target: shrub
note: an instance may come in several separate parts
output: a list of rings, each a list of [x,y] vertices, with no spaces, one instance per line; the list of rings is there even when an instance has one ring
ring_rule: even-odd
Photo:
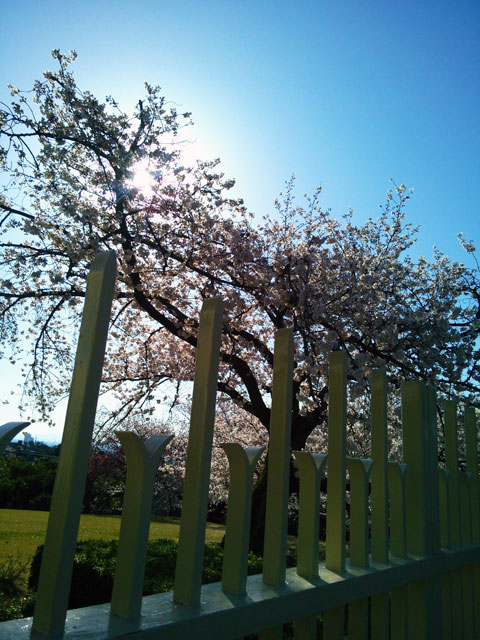
[[[27,616],[33,614],[34,595],[28,592],[26,582],[27,562],[16,556],[9,556],[0,562],[0,621]]]
[[[21,457],[13,457],[0,460],[0,508],[8,508],[42,510],[49,510],[57,464],[57,459],[42,457],[29,461]]]
[[[111,596],[117,549],[117,541],[88,540],[78,542],[76,547],[68,608],[75,608],[108,602]],[[29,587],[32,591],[37,591],[43,548],[41,544],[37,549],[32,561],[28,583]]]
[[[77,542],[75,554],[70,595],[68,607],[70,609],[109,602],[111,597],[117,552],[117,541],[86,540]],[[174,585],[175,569],[178,541],[170,539],[161,539],[148,542],[146,569],[143,596],[172,590]],[[216,542],[207,542],[205,546],[204,567],[202,578],[203,583],[221,581],[223,550],[221,544]],[[32,562],[28,585],[33,592],[37,590],[43,545],[38,547]],[[250,553],[248,563],[248,574],[260,573],[262,569],[262,560]]]

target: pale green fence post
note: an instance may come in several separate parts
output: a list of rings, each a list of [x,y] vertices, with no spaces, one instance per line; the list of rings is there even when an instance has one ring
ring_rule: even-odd
[[[208,502],[208,494],[215,413],[218,369],[222,327],[223,305],[219,297],[203,301],[198,335],[196,361],[184,485],[175,579],[174,601],[185,604],[199,603],[205,541],[205,533]]]
[[[460,501],[461,525],[460,529],[461,535],[462,545],[469,545],[472,541],[472,530],[471,507],[471,473],[467,471],[468,472],[459,472]]]
[[[330,354],[329,393],[328,426],[328,459],[327,492],[326,568],[334,572],[343,573],[345,569],[345,510],[346,488],[346,441],[347,359],[345,352],[341,351]],[[324,622],[323,635],[330,640],[344,639],[344,605],[324,612]]]
[[[173,436],[164,434],[151,436],[145,443],[136,433],[115,431],[124,449],[127,461],[127,474],[115,572],[111,603],[111,613],[124,618],[134,618],[140,615],[141,609],[147,549],[155,476],[161,456],[166,446]]]
[[[466,566],[461,570],[462,578],[463,603],[464,615],[464,638],[472,638],[476,637],[474,627],[474,583],[473,566]],[[460,477],[461,519],[461,537],[463,546],[471,544],[472,540],[471,505],[471,474],[468,472],[460,472]]]
[[[16,435],[30,424],[30,422],[10,422],[4,424],[0,426],[0,455],[2,454],[5,448]]]
[[[406,478],[407,548],[409,553],[427,555],[434,552],[434,541],[431,530],[440,524],[433,522],[436,513],[432,505],[432,442],[430,422],[428,390],[422,382],[407,381],[402,384],[402,407],[403,449],[404,461],[409,465]],[[428,578],[408,585],[408,639],[440,638],[441,634],[441,594],[437,580]]]
[[[347,464],[350,480],[350,539],[349,543],[350,559],[351,564],[364,568],[369,567],[369,543],[368,510],[369,480],[374,461],[370,459],[347,458]]]
[[[256,465],[266,447],[249,447],[243,448],[239,443],[227,443],[222,445],[228,459],[230,468],[230,484],[229,489],[224,553],[222,569],[222,588],[224,592],[234,594],[241,594],[245,593],[248,563],[248,553],[250,526],[253,477]]]
[[[263,570],[263,582],[273,586],[280,586],[284,584],[286,567],[288,499],[290,468],[291,419],[293,384],[293,333],[291,329],[280,329],[275,335],[271,417],[268,453],[268,471]],[[275,640],[282,637],[282,625],[267,629],[259,634],[260,640]]]
[[[300,480],[299,513],[297,548],[297,574],[309,580],[318,577],[319,549],[319,520],[320,498],[320,485],[327,461],[327,455],[310,453],[303,451],[295,451],[294,454],[298,465]]]
[[[431,544],[430,553],[439,553],[441,549],[440,538],[439,474],[438,455],[438,438],[437,407],[436,392],[434,387],[427,385],[426,390],[427,416],[428,433],[427,454],[427,465],[429,469],[428,477],[430,485],[429,493],[430,497],[430,533],[429,533]]]
[[[428,447],[430,473],[429,477],[430,481],[431,514],[430,523],[431,553],[439,553],[441,549],[442,529],[441,504],[443,500],[440,496],[440,471],[438,463],[438,439],[437,406],[436,389],[431,386],[426,386],[427,399]],[[450,581],[448,574],[443,574],[440,585],[434,583],[434,588],[442,604],[442,617],[441,624],[442,634],[444,638],[448,637],[452,625],[451,606],[451,597],[449,597]]]
[[[59,636],[63,633],[68,602],[74,555],[86,478],[93,429],[107,337],[116,271],[116,260],[114,251],[99,254],[93,263],[88,278],[85,302],[60,453],[53,492],[40,574],[38,591],[32,628],[42,635]]]
[[[426,392],[425,385],[420,382],[409,381],[402,384],[402,415],[403,437],[403,452],[404,462],[409,466],[406,479],[407,537],[408,551],[421,554],[429,553],[431,549],[430,530],[431,503],[429,492],[428,465],[429,461],[428,450],[428,434],[426,408]]]
[[[447,549],[451,546],[450,523],[450,502],[449,479],[450,473],[448,469],[440,468],[439,471],[439,494],[440,516],[440,525],[441,547]]]
[[[316,640],[317,636],[317,615],[307,616],[303,618],[296,619],[294,623],[294,640]]]
[[[350,480],[350,537],[349,541],[350,565],[355,565],[362,568],[368,568],[369,562],[368,500],[369,478],[374,460],[347,458],[347,464]],[[348,634],[349,640],[368,640],[368,598],[363,598],[349,603],[348,616]]]
[[[314,579],[318,577],[319,550],[320,485],[327,459],[327,455],[310,453],[303,451],[295,451],[294,454],[298,465],[300,481],[299,511],[297,547],[297,574],[307,579]],[[316,639],[317,616],[315,615],[295,620],[295,627],[294,640],[312,640]]]
[[[469,407],[465,409],[464,422],[466,445],[467,471],[471,473],[471,507],[472,539],[477,545],[480,541],[480,505],[478,467],[477,433],[476,428],[476,416],[474,407]],[[475,631],[480,636],[480,565],[478,564],[473,566],[474,593]]]
[[[451,547],[450,524],[450,504],[449,477],[450,473],[448,469],[441,468],[438,470],[439,480],[439,495],[440,517],[440,533],[441,547],[447,549]],[[451,572],[446,572],[441,576],[442,584],[442,599],[443,605],[442,609],[443,617],[442,629],[443,633],[442,640],[449,640],[454,637],[453,614],[453,598],[452,594],[453,582],[453,577]]]
[[[406,507],[406,475],[408,471],[408,465],[402,463],[392,462],[388,464],[389,470],[389,509],[390,531],[390,547],[392,555],[404,559],[407,555]]]
[[[477,435],[476,426],[476,416],[474,407],[469,407],[465,409],[464,418],[464,424],[466,444],[466,451],[467,471],[471,473],[471,500],[472,539],[476,542],[480,541],[480,514],[478,464]]]
[[[407,471],[407,464],[392,462],[388,464],[389,500],[390,544],[391,555],[400,558],[406,558],[407,552],[406,507],[406,493],[405,480]],[[407,639],[408,621],[408,608],[407,587],[403,586],[392,590],[390,595],[391,609],[390,618],[391,640],[403,640]]]
[[[460,525],[461,521],[460,478],[458,464],[458,445],[457,422],[457,402],[453,400],[447,400],[444,404],[445,436],[445,447],[446,467],[449,471],[450,515],[450,533],[452,545],[457,546],[461,545],[461,536]]]
[[[371,473],[371,553],[373,561],[379,563],[388,563],[389,559],[388,530],[388,449],[387,426],[387,390],[386,371],[378,369],[373,371],[370,379],[371,393],[371,456],[375,463]],[[389,593],[385,592],[371,597],[371,634],[372,640],[389,640]]]
[[[458,461],[457,405],[456,400],[447,400],[444,405],[445,450],[446,466],[449,472],[448,480],[449,502],[449,529],[451,545],[455,549],[461,545],[461,538],[460,525],[461,521],[460,480]],[[464,631],[463,602],[463,586],[461,572],[457,570],[451,573],[452,607],[452,624],[457,637],[462,638]]]

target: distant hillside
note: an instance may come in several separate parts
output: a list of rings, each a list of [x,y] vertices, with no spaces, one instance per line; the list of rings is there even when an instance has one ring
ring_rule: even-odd
[[[16,442],[11,442],[5,449],[3,455],[8,458],[14,456],[24,458],[31,461],[32,460],[39,457],[58,458],[60,449],[60,445],[49,445],[45,443],[37,441],[31,441],[27,443],[23,441],[18,441]]]

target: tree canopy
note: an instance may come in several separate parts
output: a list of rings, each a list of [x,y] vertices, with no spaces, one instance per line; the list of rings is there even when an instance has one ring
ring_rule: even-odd
[[[403,184],[390,191],[378,219],[358,225],[351,214],[339,221],[320,206],[320,189],[297,206],[292,180],[276,203],[276,212],[259,219],[248,212],[241,200],[228,196],[233,183],[220,172],[217,160],[184,167],[181,163],[181,131],[190,121],[190,113],[180,113],[162,97],[159,87],[145,84],[145,94],[129,117],[111,96],[102,101],[77,86],[71,68],[76,54],[64,55],[54,50],[58,70],[46,72],[29,93],[11,87],[11,102],[0,107],[1,165],[4,176],[0,201],[0,326],[3,355],[15,360],[24,350],[26,390],[47,417],[55,400],[66,393],[88,268],[98,251],[116,249],[119,268],[102,388],[118,395],[118,410],[108,418],[115,424],[133,412],[151,413],[162,400],[162,383],[192,381],[200,304],[206,297],[221,296],[226,304],[218,388],[222,395],[268,431],[269,423],[274,330],[293,326],[296,344],[291,446],[301,449],[314,427],[325,428],[328,391],[328,353],[339,348],[348,353],[352,424],[361,414],[371,368],[386,366],[391,385],[415,376],[435,383],[443,392],[462,395],[478,406],[480,303],[478,273],[436,252],[431,261],[408,256],[418,230],[405,221],[405,206],[411,194]],[[148,171],[153,181],[151,193],[142,193],[133,180],[138,171]]]

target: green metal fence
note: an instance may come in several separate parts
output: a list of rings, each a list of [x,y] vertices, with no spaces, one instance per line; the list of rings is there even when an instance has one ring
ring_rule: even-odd
[[[257,632],[261,640],[282,638],[282,624],[293,621],[295,640],[317,638],[317,615],[323,612],[323,639],[343,639],[346,627],[349,639],[480,639],[480,529],[477,439],[474,409],[464,410],[467,472],[459,471],[456,402],[447,401],[444,408],[446,468],[439,469],[435,391],[421,382],[409,381],[402,385],[403,464],[387,462],[387,397],[385,372],[374,371],[371,381],[372,460],[346,458],[347,361],[344,352],[333,352],[330,358],[328,456],[295,451],[300,480],[299,523],[296,568],[286,569],[288,479],[289,475],[293,352],[292,330],[278,330],[275,340],[263,575],[246,576],[252,482],[255,466],[263,449],[225,443],[231,474],[222,582],[201,586],[202,569],[223,305],[219,299],[206,300],[201,313],[176,575],[174,592],[142,597],[143,583],[154,474],[170,436],[157,435],[144,442],[132,434],[119,433],[127,458],[127,477],[112,603],[67,611],[67,603],[115,278],[115,254],[99,254],[90,274],[62,446],[48,524],[34,618],[0,623],[0,639],[55,638],[86,639],[239,638]],[[326,561],[318,562],[320,480],[328,473]],[[349,559],[345,550],[346,474],[350,476],[350,526]],[[24,423],[10,423],[0,429],[0,446],[5,446]]]

